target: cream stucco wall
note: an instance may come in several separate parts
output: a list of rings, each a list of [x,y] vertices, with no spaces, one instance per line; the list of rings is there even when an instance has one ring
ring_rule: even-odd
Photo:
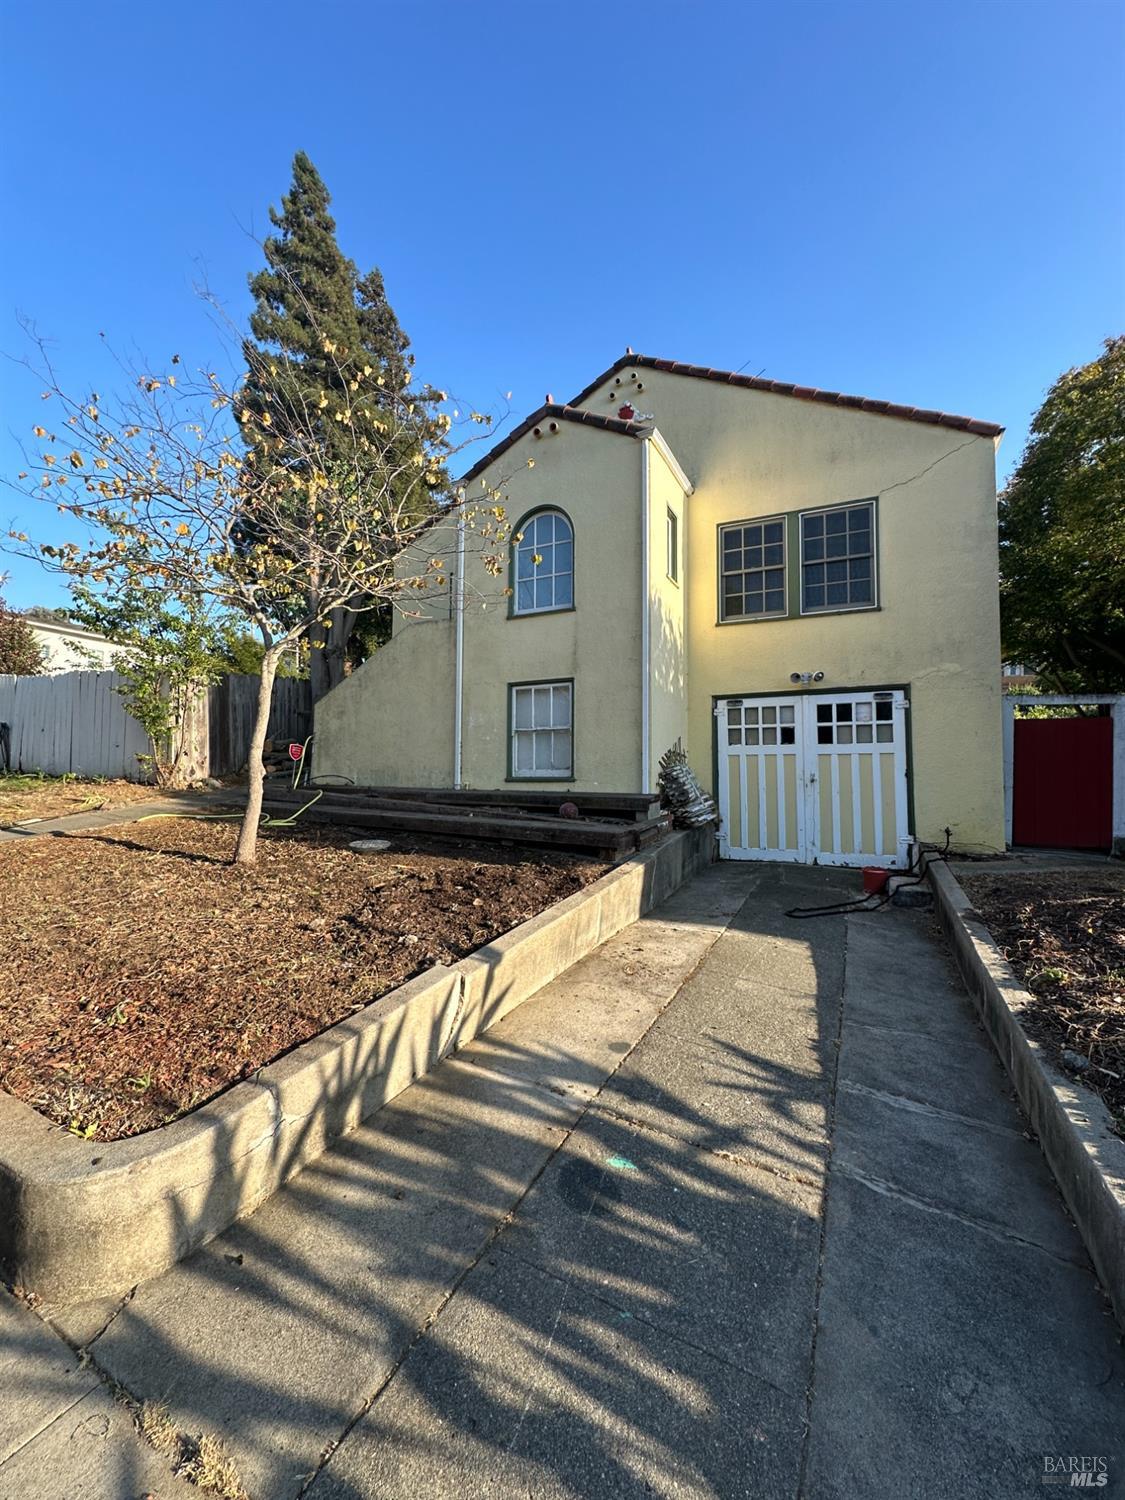
[[[511,683],[574,678],[574,779],[566,784],[579,791],[636,789],[640,779],[640,508],[642,443],[626,436],[563,422],[539,439],[529,433],[499,459],[485,477],[493,486],[503,480],[504,503],[513,527],[531,510],[553,506],[565,512],[574,527],[574,609],[537,615],[510,616],[508,598],[468,599],[464,625],[464,784],[482,788],[504,787],[509,773],[508,696]],[[550,786],[558,783],[521,780],[520,784]]]
[[[314,770],[317,776],[346,776],[359,785],[412,786],[451,786],[453,775],[453,730],[451,712],[453,692],[453,633],[447,610],[446,618],[397,621],[391,641],[315,706]]]
[[[691,503],[679,478],[655,441],[646,442],[649,471],[650,677],[650,785],[655,787],[661,755],[679,740],[687,749],[688,731],[685,624],[687,508]],[[678,582],[668,577],[667,517],[670,510],[677,517],[679,540]]]
[[[470,486],[462,512],[467,517],[463,625],[463,786],[491,789],[506,786],[509,772],[509,688],[514,683],[574,678],[574,778],[565,782],[521,779],[519,784],[619,791],[639,787],[641,751],[640,588],[641,441],[563,421],[539,438],[526,434]],[[454,777],[454,627],[448,594],[438,589],[412,603],[423,619],[396,618],[392,641],[316,706],[316,773],[347,775],[360,784],[451,787]],[[510,615],[507,574],[491,577],[482,559],[493,549],[478,533],[495,488],[501,488],[507,524],[514,528],[527,512],[543,507],[559,508],[570,518],[575,532],[574,609],[523,617]],[[456,526],[452,518],[427,536],[426,545],[454,571]]]
[[[994,442],[962,431],[838,408],[651,370],[627,368],[584,403],[595,413],[613,414],[624,392],[640,414],[651,415],[695,487],[687,504],[688,748],[694,767],[708,783],[712,774],[714,696],[791,691],[790,672],[823,670],[825,690],[892,684],[909,686],[915,833],[937,841],[948,824],[958,846],[1003,847],[1003,828]],[[717,625],[717,527],[727,522],[879,496],[879,610]]]

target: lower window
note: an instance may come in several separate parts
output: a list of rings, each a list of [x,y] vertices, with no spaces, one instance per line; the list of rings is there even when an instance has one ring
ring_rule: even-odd
[[[510,774],[516,778],[543,779],[571,779],[573,775],[573,685],[569,680],[541,683],[517,684],[510,686],[510,715],[511,729]]]

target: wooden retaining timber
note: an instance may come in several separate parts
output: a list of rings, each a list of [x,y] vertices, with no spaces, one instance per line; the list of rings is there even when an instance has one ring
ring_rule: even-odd
[[[290,813],[316,799],[302,816],[312,821],[336,823],[367,830],[518,843],[584,851],[615,858],[641,850],[670,830],[671,820],[651,798],[596,794],[602,805],[591,807],[591,798],[566,794],[474,792],[444,793],[426,789],[395,789],[393,795],[382,789],[341,791],[318,788],[267,788],[263,806],[267,812]],[[579,808],[579,818],[563,818],[553,810],[569,799]],[[605,815],[603,806],[622,814],[615,819]]]
[[[460,789],[410,788],[322,784],[314,779],[313,789],[330,793],[334,798],[401,800],[454,807],[522,809],[555,813],[561,804],[568,801],[574,803],[583,815],[597,815],[608,818],[642,821],[661,816],[660,801],[656,795],[602,792],[576,793],[563,786],[557,790],[509,789],[478,790]]]

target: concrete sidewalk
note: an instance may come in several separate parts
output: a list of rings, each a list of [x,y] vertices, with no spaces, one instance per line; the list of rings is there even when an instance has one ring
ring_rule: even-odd
[[[1115,1327],[1058,1195],[925,914],[903,911],[796,922],[783,911],[852,893],[854,874],[792,867],[716,865],[403,1095],[248,1220],[124,1301],[53,1312],[55,1326],[135,1398],[163,1401],[184,1432],[221,1435],[252,1499],[372,1500],[401,1496],[1022,1496],[1040,1493],[1044,1455],[1106,1457],[1110,1494],[1125,1487],[1118,1442],[1125,1423],[1125,1368]],[[138,1444],[130,1469],[109,1448],[130,1436],[114,1425],[101,1467],[68,1432],[77,1401],[109,1399],[67,1356],[25,1308],[8,1309],[28,1345],[0,1423],[0,1500],[118,1500],[183,1492],[177,1480],[152,1478],[152,1453]]]

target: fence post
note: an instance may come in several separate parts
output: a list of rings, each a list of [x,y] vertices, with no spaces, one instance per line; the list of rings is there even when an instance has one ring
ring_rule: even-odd
[[[1119,858],[1125,858],[1125,694],[1116,698],[1111,707],[1111,715],[1113,727],[1112,755],[1113,759],[1112,810],[1112,854]]]
[[[1010,696],[1004,695],[1002,699],[1003,763],[1005,834],[1006,847],[1010,847],[1012,843],[1014,794],[1014,733],[1015,703]]]

